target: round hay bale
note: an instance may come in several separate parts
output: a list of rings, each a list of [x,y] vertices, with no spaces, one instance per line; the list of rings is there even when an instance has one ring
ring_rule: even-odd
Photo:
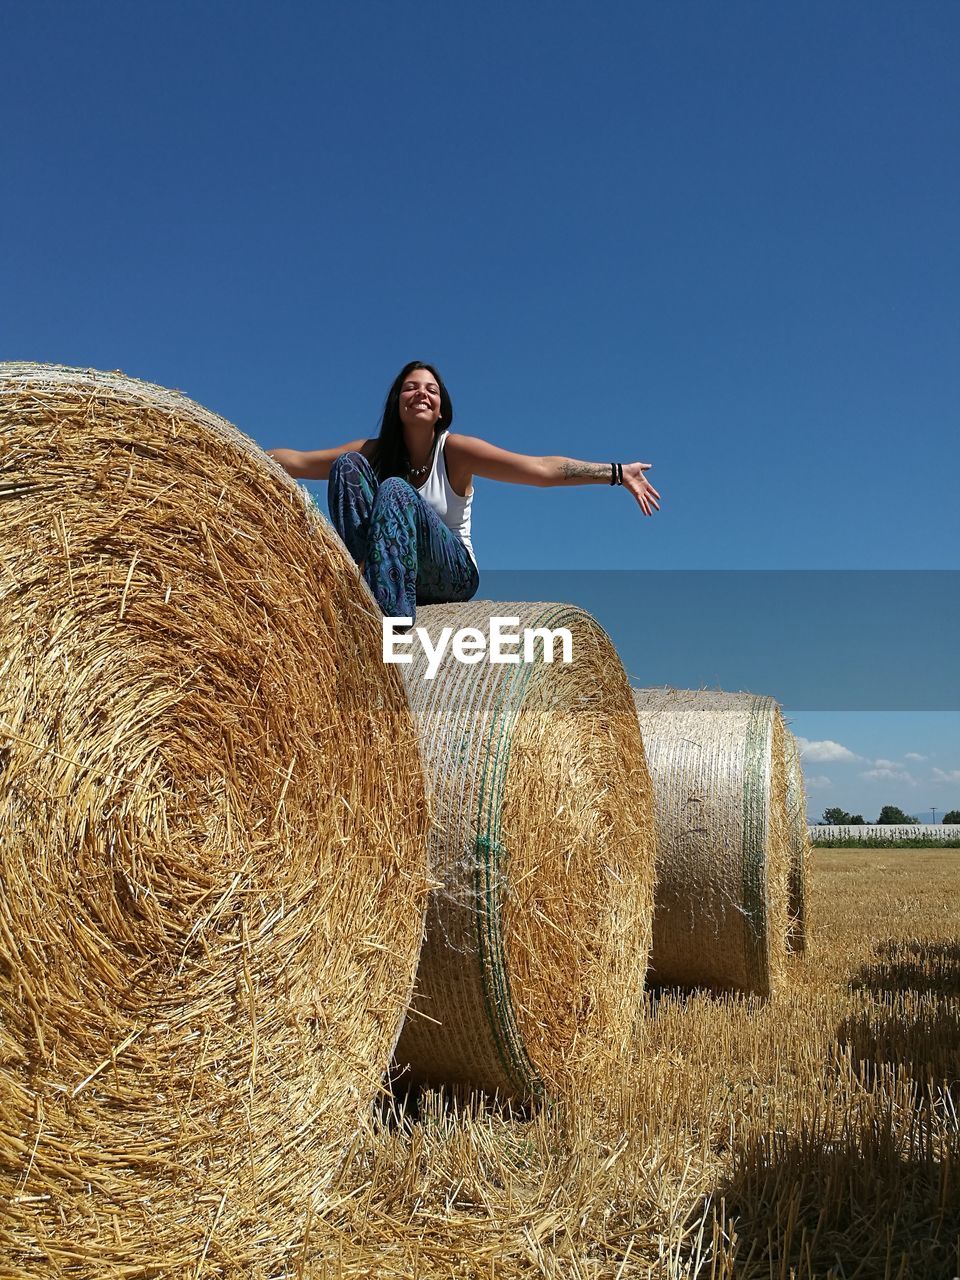
[[[426,903],[427,806],[414,726],[399,677],[382,665],[379,614],[335,536],[278,467],[230,425],[180,395],[120,376],[42,366],[0,365],[0,1196],[3,1251],[18,1275],[117,1277],[285,1275],[306,1250],[311,1214],[380,1084],[411,992]]]
[[[571,605],[480,602],[420,608],[417,619],[435,646],[443,628],[474,628],[488,640],[491,615],[519,620],[513,631],[568,628],[573,661],[545,663],[541,642],[531,663],[464,665],[448,651],[434,679],[427,679],[423,650],[414,642],[412,664],[403,669],[433,793],[432,872],[441,885],[432,895],[415,996],[395,1056],[416,1082],[461,1085],[517,1100],[603,1093],[612,1075],[622,1079],[641,1004],[650,939],[655,847],[652,824],[652,793],[626,676],[610,639],[589,615]]]
[[[806,901],[812,851],[807,820],[805,787],[798,745],[795,736],[785,727],[783,737],[784,745],[787,817],[790,852],[788,883],[788,948],[795,953],[805,953],[807,944],[807,920]]]
[[[749,694],[643,688],[634,694],[654,790],[658,844],[658,878],[650,977],[658,986],[700,987],[768,995],[783,973],[786,949],[788,848],[782,718],[774,699]]]

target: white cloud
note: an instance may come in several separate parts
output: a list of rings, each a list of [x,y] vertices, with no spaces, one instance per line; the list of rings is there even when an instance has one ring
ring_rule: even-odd
[[[943,783],[960,783],[960,769],[945,771],[935,767],[932,771],[932,781]]]
[[[801,753],[808,761],[823,762],[855,762],[862,758],[837,742],[830,740],[811,741],[799,736],[797,742]]]
[[[833,783],[831,779],[824,775],[816,775],[804,778],[807,789],[827,789],[833,787]]]
[[[916,785],[916,780],[910,772],[904,769],[884,767],[877,767],[860,773],[860,777],[867,780],[899,782],[911,785]],[[881,762],[885,765],[889,762]]]
[[[904,756],[905,761],[906,760],[917,762],[922,762],[926,760],[927,756],[914,752],[907,752]]]
[[[890,760],[880,758],[873,761],[875,769],[882,770],[894,771],[900,768],[897,762]]]

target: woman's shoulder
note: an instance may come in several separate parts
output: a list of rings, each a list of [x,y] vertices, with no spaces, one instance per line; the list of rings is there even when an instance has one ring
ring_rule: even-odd
[[[443,446],[448,453],[463,457],[472,456],[474,449],[477,444],[483,445],[485,443],[480,438],[459,433],[454,433],[448,429],[443,433]]]
[[[478,455],[478,445],[481,451],[485,442],[477,437],[452,432],[448,430],[444,432],[440,447],[449,464],[469,470]]]

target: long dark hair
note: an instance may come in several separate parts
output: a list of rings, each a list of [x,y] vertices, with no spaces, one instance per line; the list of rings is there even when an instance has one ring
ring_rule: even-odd
[[[388,393],[381,418],[380,430],[372,454],[371,463],[380,481],[394,475],[406,478],[410,461],[403,435],[402,423],[399,410],[400,390],[410,373],[421,368],[429,372],[436,381],[440,396],[440,415],[435,427],[435,438],[453,422],[453,409],[452,402],[441,377],[435,367],[422,361],[415,360],[406,364],[394,380]]]

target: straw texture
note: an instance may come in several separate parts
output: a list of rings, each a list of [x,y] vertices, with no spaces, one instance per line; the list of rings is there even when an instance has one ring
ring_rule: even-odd
[[[333,534],[278,467],[228,424],[179,395],[122,377],[54,367],[0,365],[0,1247],[8,1276],[278,1276],[307,1252],[310,1217],[389,1061],[412,985],[426,901],[427,807],[414,726],[399,677],[381,663],[379,613]]]
[[[403,671],[433,789],[436,820],[431,838],[432,870],[441,886],[432,896],[414,1004],[401,1035],[396,1061],[421,1082],[470,1086],[519,1100],[593,1092],[627,1061],[643,991],[650,939],[655,848],[652,824],[652,794],[627,679],[609,638],[589,615],[568,605],[480,602],[420,608],[417,620],[435,644],[443,627],[474,628],[487,638],[491,616],[516,618],[514,630],[567,627],[572,637],[572,663],[544,663],[540,645],[530,665],[463,664],[448,655],[434,680],[426,680],[422,654]]]
[[[784,727],[784,757],[788,833],[790,845],[790,857],[788,883],[788,946],[791,951],[801,953],[806,952],[808,922],[806,906],[812,849],[807,820],[805,787],[798,745],[795,736]]]
[[[747,694],[648,688],[634,693],[655,796],[658,849],[658,881],[650,976],[658,985],[707,988],[769,994],[783,973],[786,949],[788,848],[783,722],[774,699]]]

